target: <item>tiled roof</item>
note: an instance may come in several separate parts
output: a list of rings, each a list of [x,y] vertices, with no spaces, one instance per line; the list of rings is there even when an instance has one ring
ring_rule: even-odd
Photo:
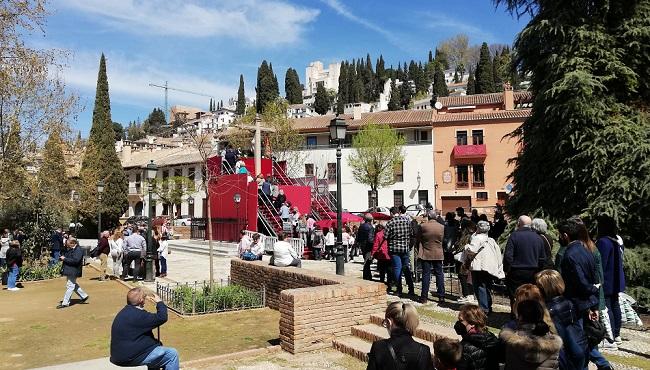
[[[465,106],[476,105],[499,104],[503,103],[503,93],[491,93],[487,94],[481,94],[457,96],[439,97],[437,101],[441,103],[443,107]],[[532,94],[528,91],[513,91],[515,105],[516,103],[528,102],[532,100]]]
[[[347,114],[339,115],[339,117],[345,119],[350,129],[358,128],[368,123],[390,124],[393,127],[402,127],[429,126],[434,112],[431,110],[404,110],[400,111],[391,111],[367,113],[362,113],[360,119],[354,121],[353,115]],[[301,132],[323,131],[327,130],[331,120],[336,116],[333,115],[326,115],[322,116],[294,119],[294,128]]]
[[[128,161],[124,160],[124,152],[122,152],[120,157],[123,168],[145,167],[152,159],[159,168],[182,164],[197,163],[203,161],[199,152],[195,147],[183,147],[181,148],[176,148],[156,150],[148,150],[132,151]]]
[[[457,113],[435,114],[432,118],[432,123],[441,122],[452,122],[469,121],[486,120],[503,119],[526,118],[530,116],[531,109],[520,109],[516,110],[502,110],[490,112],[479,112]]]

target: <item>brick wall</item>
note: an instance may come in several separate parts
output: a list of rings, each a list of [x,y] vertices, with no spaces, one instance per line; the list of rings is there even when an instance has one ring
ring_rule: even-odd
[[[256,261],[252,262],[233,259],[231,263],[231,282],[254,289],[266,288],[266,305],[280,311],[280,338],[282,348],[291,353],[299,353],[332,346],[331,340],[338,336],[349,335],[351,327],[369,322],[371,314],[384,312],[386,305],[385,285],[379,283],[292,267],[281,267],[269,266],[266,262]]]

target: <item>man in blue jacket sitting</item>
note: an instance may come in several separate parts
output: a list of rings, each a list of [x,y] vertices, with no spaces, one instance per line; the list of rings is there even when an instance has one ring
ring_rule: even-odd
[[[156,306],[157,313],[150,313],[144,310],[146,295],[142,288],[133,288],[127,294],[127,305],[118,313],[113,322],[111,332],[110,361],[115,365],[128,367],[145,365],[149,368],[171,370],[179,370],[179,357],[176,349],[169,347],[163,347],[161,342],[154,338],[152,330],[164,324],[168,320],[167,308],[158,295],[153,296]]]

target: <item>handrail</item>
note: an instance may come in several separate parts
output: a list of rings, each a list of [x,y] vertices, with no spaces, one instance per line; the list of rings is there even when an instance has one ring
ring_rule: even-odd
[[[268,231],[269,230],[272,234],[273,233],[274,236],[277,235],[273,227],[272,226],[261,211],[258,208],[257,213],[258,211],[258,217],[264,225]]]
[[[254,234],[260,234],[260,241],[265,247],[265,251],[273,251],[273,246],[279,239],[275,236],[267,236],[261,233],[245,230],[246,235],[247,235],[252,239]],[[298,255],[302,258],[304,251],[305,247],[305,243],[303,239],[299,238],[288,238],[284,239],[291,244],[292,248],[296,251]]]
[[[233,166],[230,166],[229,162],[225,160],[222,160],[222,164],[226,170],[227,173],[231,174],[235,174],[235,172],[234,168],[231,167]]]
[[[283,225],[282,224],[277,218],[277,211],[266,194],[262,192],[261,191],[260,196],[261,202],[262,204],[272,217],[273,219],[274,224],[277,224],[278,228],[282,229]],[[275,232],[275,228],[272,228],[272,231]],[[261,217],[264,218],[266,217]]]
[[[295,183],[301,186],[309,186],[313,195],[319,206],[323,211],[323,213],[327,218],[331,220],[331,218],[328,214],[328,210],[323,207],[321,201],[324,201],[329,209],[329,211],[333,211],[337,208],[335,208],[336,201],[332,202],[330,198],[333,198],[330,192],[328,197],[318,193],[315,182],[313,186],[304,181],[304,179],[300,178],[295,178],[289,177],[285,171],[280,167],[278,163],[274,161],[273,164],[273,170],[285,178],[291,183]],[[321,219],[320,212],[314,212],[312,209],[312,215],[319,216],[314,218]]]

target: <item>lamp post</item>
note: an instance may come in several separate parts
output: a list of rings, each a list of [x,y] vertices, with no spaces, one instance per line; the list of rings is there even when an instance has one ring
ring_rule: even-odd
[[[103,180],[99,180],[97,184],[98,202],[98,239],[100,239],[102,230],[101,229],[101,208],[102,194],[104,190],[105,186]]]
[[[76,237],[78,233],[79,218],[79,214],[78,209],[80,202],[80,197],[79,193],[75,191],[73,194],[73,200],[75,204],[76,207],[75,212],[76,213],[75,218],[75,229],[74,227],[75,237]]]
[[[241,200],[241,196],[239,193],[235,193],[233,196],[233,200],[235,204],[236,209],[237,225],[236,235],[239,235],[237,234],[240,230],[240,224],[239,211],[239,207]]]
[[[152,227],[152,216],[153,214],[152,203],[153,181],[156,177],[158,168],[152,159],[146,167],[146,176],[148,180],[148,210],[147,233],[147,247],[145,261],[145,282],[154,282],[153,261]]]
[[[336,275],[344,275],[344,254],[342,242],[342,197],[341,174],[341,150],[343,142],[346,136],[347,125],[345,120],[341,118],[338,115],[330,121],[329,129],[330,131],[330,139],[338,144],[336,153],[337,163],[336,170],[337,192],[337,229],[336,252]]]

